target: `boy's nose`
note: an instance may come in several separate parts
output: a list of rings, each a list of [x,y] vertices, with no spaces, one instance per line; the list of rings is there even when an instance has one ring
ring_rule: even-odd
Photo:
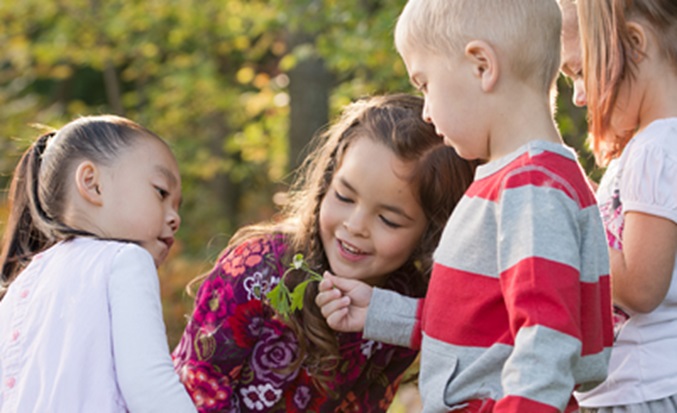
[[[574,105],[578,107],[583,107],[587,105],[587,98],[585,89],[584,80],[582,79],[576,79],[573,84],[574,88],[572,99]]]
[[[427,123],[432,123],[432,119],[429,113],[428,105],[426,100],[424,103],[423,109],[422,112],[422,119]]]

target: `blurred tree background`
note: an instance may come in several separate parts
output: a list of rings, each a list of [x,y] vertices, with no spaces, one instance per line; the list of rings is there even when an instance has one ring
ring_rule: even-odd
[[[343,106],[356,98],[371,94],[412,90],[404,67],[393,46],[392,36],[395,20],[406,0],[33,0],[11,1],[0,1],[0,188],[0,229],[6,217],[6,190],[17,158],[39,133],[33,123],[57,128],[80,115],[114,113],[131,118],[159,134],[171,144],[179,160],[184,183],[183,223],[173,257],[161,271],[163,294],[170,345],[177,343],[192,303],[183,290],[188,280],[207,270],[237,227],[271,217],[276,210],[274,195],[283,192],[293,170],[302,159],[304,146]],[[591,155],[585,146],[585,112],[571,106],[570,89],[561,78],[557,118],[566,142],[578,150],[584,167],[598,179]]]

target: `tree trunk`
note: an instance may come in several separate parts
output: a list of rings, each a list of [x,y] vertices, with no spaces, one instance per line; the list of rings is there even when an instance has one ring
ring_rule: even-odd
[[[293,170],[301,164],[306,154],[304,150],[307,144],[318,130],[327,124],[329,115],[329,101],[333,80],[331,75],[327,69],[324,60],[318,56],[313,56],[299,62],[289,73],[290,113],[289,147],[288,170]],[[314,36],[306,35],[293,35],[295,45],[314,42]]]

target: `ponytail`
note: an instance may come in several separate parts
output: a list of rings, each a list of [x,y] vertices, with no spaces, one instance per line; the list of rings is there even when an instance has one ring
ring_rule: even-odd
[[[45,214],[38,201],[38,181],[41,159],[49,139],[55,135],[54,131],[41,136],[23,155],[19,163],[15,169],[9,192],[10,213],[3,238],[0,256],[0,267],[2,272],[0,280],[0,299],[9,285],[20,271],[26,266],[34,254],[44,249],[54,242],[51,238],[43,229],[39,222]]]
[[[163,142],[157,135],[133,121],[113,115],[84,116],[66,124],[58,132],[52,132],[42,135],[23,155],[15,170],[9,192],[10,213],[0,248],[0,300],[4,295],[9,285],[28,264],[35,254],[48,248],[60,241],[79,236],[96,237],[95,234],[67,225],[65,219],[74,164],[80,160],[87,159],[102,165],[109,165],[126,148],[130,147],[141,137],[150,137]]]

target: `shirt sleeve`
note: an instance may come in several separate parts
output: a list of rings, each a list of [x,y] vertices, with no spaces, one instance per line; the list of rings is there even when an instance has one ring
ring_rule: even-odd
[[[127,245],[121,249],[114,260],[109,282],[109,294],[114,356],[118,384],[130,412],[195,412],[196,410],[173,368],[168,346],[160,299],[159,282],[152,258],[146,251],[136,245]]]
[[[424,299],[420,299],[404,296],[396,292],[378,288],[374,288],[373,294],[369,305],[364,330],[364,338],[375,340],[395,345],[416,349],[420,349],[421,341],[421,331],[420,314]]]
[[[629,148],[631,150],[623,166],[620,191],[622,199],[624,212],[635,211],[657,216],[670,220],[677,223],[677,160],[663,148],[659,146],[646,144],[641,146]]]

